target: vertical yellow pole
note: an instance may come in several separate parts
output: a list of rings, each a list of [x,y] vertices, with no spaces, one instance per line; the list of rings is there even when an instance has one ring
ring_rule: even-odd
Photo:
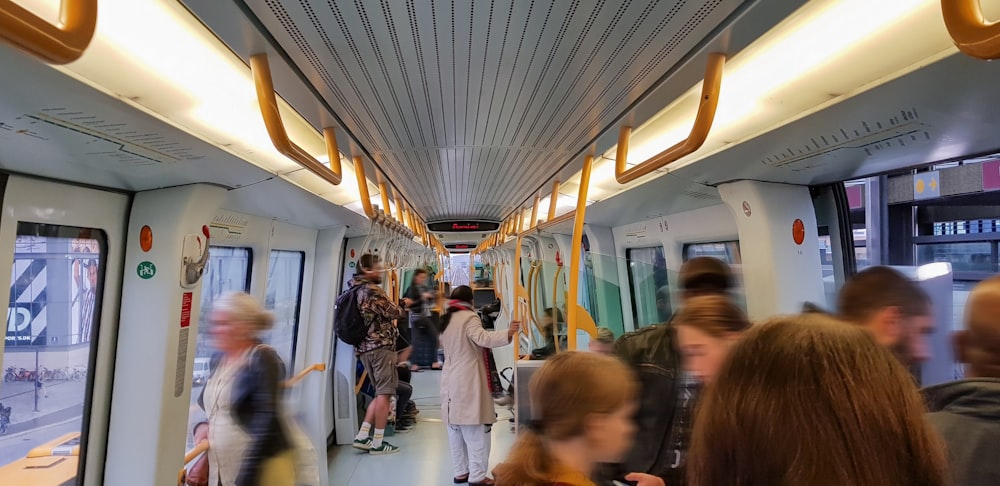
[[[582,242],[589,184],[593,160],[593,155],[588,155],[585,160],[582,171],[576,210],[574,228],[571,244],[571,259],[569,263],[569,277],[567,303],[567,314],[568,350],[576,350],[578,317],[580,308],[578,302],[580,264],[582,252]]]

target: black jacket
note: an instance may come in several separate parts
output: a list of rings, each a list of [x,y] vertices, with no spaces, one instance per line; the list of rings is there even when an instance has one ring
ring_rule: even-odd
[[[249,365],[240,371],[234,382],[231,394],[232,406],[235,420],[248,434],[251,438],[236,482],[237,486],[258,486],[262,463],[292,448],[290,438],[281,421],[281,383],[285,375],[284,365],[274,349],[268,346],[261,346],[252,356]],[[210,360],[210,368],[213,375],[223,355],[219,352]],[[198,401],[199,406],[204,410],[204,388]]]
[[[615,353],[633,367],[639,380],[640,388],[640,405],[636,417],[638,429],[633,447],[621,464],[601,467],[595,478],[597,483],[610,484],[611,479],[622,481],[626,473],[637,472],[651,474],[662,478],[668,486],[683,486],[685,482],[683,466],[692,416],[694,387],[688,388],[684,382],[674,326],[669,323],[648,327],[622,336],[615,344]]]
[[[997,453],[1000,449],[1000,379],[981,378],[956,381],[927,388],[923,391],[929,410],[928,419],[944,439],[947,447],[955,486],[991,486],[1000,485],[1000,464],[997,460]]]

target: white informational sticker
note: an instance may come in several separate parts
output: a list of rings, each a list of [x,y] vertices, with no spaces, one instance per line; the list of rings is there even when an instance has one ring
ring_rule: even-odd
[[[180,328],[178,343],[174,390],[174,397],[177,398],[183,394],[186,375],[186,364],[188,348],[189,327]]]

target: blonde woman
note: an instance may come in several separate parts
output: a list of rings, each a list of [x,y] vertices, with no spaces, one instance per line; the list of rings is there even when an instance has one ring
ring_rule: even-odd
[[[254,298],[245,293],[230,293],[214,302],[210,317],[210,333],[218,352],[211,360],[212,373],[199,399],[199,404],[209,419],[194,427],[195,443],[208,439],[210,446],[208,453],[208,481],[193,486],[292,486],[296,483],[292,441],[281,422],[281,381],[285,374],[284,366],[274,349],[260,343],[259,334],[273,326],[273,316],[262,308]]]

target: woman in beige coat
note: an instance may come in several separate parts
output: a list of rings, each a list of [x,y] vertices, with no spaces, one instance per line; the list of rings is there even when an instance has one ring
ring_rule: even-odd
[[[441,344],[444,350],[445,361],[441,378],[442,417],[448,432],[455,473],[454,483],[458,484],[468,482],[473,486],[493,484],[493,480],[486,476],[490,450],[490,434],[492,425],[496,420],[493,398],[488,385],[484,348],[497,348],[508,344],[519,329],[519,323],[515,322],[505,331],[486,331],[473,308],[473,290],[467,286],[459,286],[452,292],[447,311],[442,320]]]

